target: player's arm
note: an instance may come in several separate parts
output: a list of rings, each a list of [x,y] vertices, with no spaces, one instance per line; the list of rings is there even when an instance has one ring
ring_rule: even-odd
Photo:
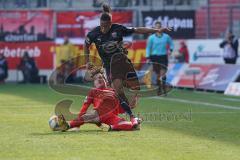
[[[153,41],[153,37],[150,36],[147,41],[146,50],[146,58],[148,59],[150,56],[152,51]]]
[[[170,51],[172,52],[174,48],[174,44],[172,39],[169,35],[168,38],[168,43],[170,47]]]
[[[80,111],[80,115],[82,115],[86,113],[88,109],[91,104],[92,103],[88,103],[84,102]]]
[[[93,38],[91,34],[92,33],[88,33],[88,34],[85,39],[84,46],[83,46],[85,58],[86,64],[88,66],[86,66],[89,70],[92,66],[92,64],[91,64],[89,59],[90,53],[90,47],[92,43],[92,38]]]
[[[121,26],[121,31],[123,36],[129,36],[134,33],[139,34],[149,34],[158,32],[162,33],[163,32],[170,31],[173,29],[169,28],[162,28],[158,29],[143,27],[135,27],[137,28],[129,27],[131,28],[123,26],[121,24],[120,28]]]
[[[141,34],[149,34],[158,32],[161,33],[168,31],[171,31],[173,29],[169,28],[162,28],[158,29],[152,28],[142,27],[138,27],[134,29],[134,33]]]
[[[89,61],[90,50],[88,45],[85,44],[84,47],[84,52],[86,63],[90,62]]]
[[[92,90],[91,90],[88,95],[88,97],[87,95],[82,106],[81,110],[80,111],[80,115],[82,115],[86,113],[89,107],[93,102],[93,96],[92,92],[93,94]]]
[[[222,42],[221,42],[219,46],[221,47],[219,48],[224,48],[224,47],[227,43],[227,41],[225,40]]]

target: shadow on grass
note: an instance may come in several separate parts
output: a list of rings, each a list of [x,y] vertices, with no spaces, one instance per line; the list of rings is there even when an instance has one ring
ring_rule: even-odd
[[[62,135],[66,135],[81,134],[87,134],[85,135],[90,134],[94,134],[105,133],[107,133],[101,130],[80,130],[78,131],[69,131],[65,132],[57,131],[44,132],[40,133],[30,133],[31,136],[51,136],[55,135],[53,136],[57,135],[61,136]]]

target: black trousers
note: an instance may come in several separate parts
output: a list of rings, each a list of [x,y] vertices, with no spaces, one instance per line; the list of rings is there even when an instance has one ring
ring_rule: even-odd
[[[228,64],[236,64],[237,58],[230,59],[228,58],[224,58],[225,63]]]

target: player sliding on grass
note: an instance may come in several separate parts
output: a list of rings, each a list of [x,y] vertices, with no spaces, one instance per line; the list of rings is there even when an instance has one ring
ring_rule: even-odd
[[[123,45],[123,37],[128,36],[134,33],[141,34],[145,34],[154,33],[158,32],[161,33],[165,31],[169,31],[172,29],[167,28],[163,28],[157,29],[141,27],[135,28],[128,28],[122,25],[112,23],[111,9],[108,5],[104,4],[103,7],[103,12],[100,18],[100,25],[88,33],[86,39],[85,38],[84,52],[86,56],[87,68],[90,69],[94,66],[89,61],[89,56],[90,52],[89,48],[92,43],[95,43],[96,47],[101,58],[107,75],[108,82],[112,87],[115,91],[118,98],[121,106],[127,114],[129,114],[131,122],[134,124],[138,124],[129,106],[128,100],[124,92],[124,86],[133,90],[140,90],[139,82],[134,68],[130,60],[128,59],[126,54],[127,52]]]
[[[130,122],[127,121],[123,118],[121,118],[117,115],[125,112],[124,111],[120,106],[120,102],[112,88],[108,88],[106,82],[102,73],[93,73],[94,84],[95,88],[91,89],[89,93],[84,102],[80,112],[77,118],[69,122],[66,122],[63,116],[63,115],[58,116],[59,122],[59,126],[60,126],[58,130],[65,131],[71,128],[79,127],[85,123],[106,124],[104,127],[109,131],[116,130],[123,130],[127,131],[140,129],[140,119],[138,119],[138,123],[137,124]],[[93,105],[93,111],[90,113],[86,113],[86,112],[92,103]],[[135,101],[131,106],[133,109],[136,103],[136,99]],[[103,125],[99,125],[99,127],[103,128]]]

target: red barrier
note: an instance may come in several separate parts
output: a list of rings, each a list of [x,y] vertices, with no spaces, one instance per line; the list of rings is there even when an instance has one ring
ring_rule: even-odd
[[[0,54],[4,54],[7,59],[9,67],[9,69],[16,69],[16,66],[19,64],[20,60],[20,59],[24,53],[24,52],[28,52],[30,56],[34,58],[39,69],[53,69],[53,54],[51,51],[51,46],[52,48],[55,44],[52,42],[42,42],[22,43],[7,43],[4,42],[0,43]]]
[[[58,52],[61,52],[61,45],[57,45],[53,42],[42,42],[20,43],[13,43],[1,42],[0,45],[0,54],[4,54],[8,61],[9,67],[11,69],[15,69],[18,64],[19,64],[20,60],[20,59],[26,50],[32,58],[33,57],[36,61],[37,65],[40,69],[53,69],[53,55]],[[144,41],[137,41],[132,43],[132,44],[128,49],[128,56],[131,61],[136,64],[135,67],[137,68],[141,67],[141,62],[143,62],[146,60],[145,55],[145,50],[146,42]],[[73,51],[73,55],[76,57],[82,55],[83,55],[83,46],[81,45],[75,45]],[[98,53],[95,47],[91,47],[91,55],[98,56]]]
[[[84,12],[74,11],[70,12],[69,11],[65,12],[58,12],[57,15],[57,37],[62,37],[66,36],[71,37],[84,38],[88,32],[100,24],[99,18],[101,13],[102,12]],[[132,24],[132,11],[128,11],[120,12],[115,11],[111,13],[113,18],[113,23],[118,23],[123,24],[127,26],[131,26]]]
[[[46,40],[53,39],[53,11],[49,10],[30,11],[22,10],[18,10],[14,11],[0,11],[0,41],[11,42],[24,42],[42,41]]]

